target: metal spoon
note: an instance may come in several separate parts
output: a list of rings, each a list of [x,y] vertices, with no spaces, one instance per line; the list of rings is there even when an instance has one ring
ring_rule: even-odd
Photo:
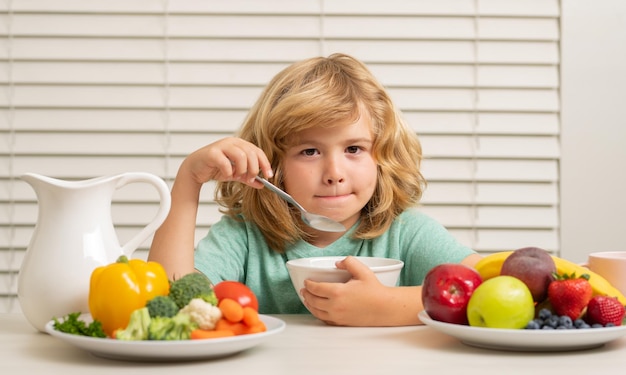
[[[345,232],[346,228],[342,224],[327,217],[320,215],[307,212],[300,204],[296,202],[294,198],[262,177],[256,175],[256,180],[264,184],[264,186],[268,188],[277,194],[283,199],[293,205],[301,211],[301,217],[304,223],[313,228],[321,231],[332,232]]]

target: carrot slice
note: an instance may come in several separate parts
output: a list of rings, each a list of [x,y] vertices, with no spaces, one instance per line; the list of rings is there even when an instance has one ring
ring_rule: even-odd
[[[251,327],[256,325],[261,322],[258,312],[254,309],[251,307],[247,306],[243,308],[243,317],[242,319],[245,324]]]
[[[233,323],[239,322],[243,319],[244,315],[244,310],[242,306],[236,301],[228,298],[224,298],[219,302],[218,306],[220,309],[224,318]]]
[[[212,330],[198,329],[194,329],[191,333],[190,339],[203,339],[218,338],[234,336],[234,332],[229,330]]]
[[[251,334],[256,333],[265,332],[267,329],[265,325],[262,321],[258,320],[260,321],[256,324],[248,327],[248,333]]]
[[[216,330],[227,330],[231,331],[236,335],[241,335],[249,333],[249,327],[242,322],[238,322],[234,323],[222,317],[216,324]]]

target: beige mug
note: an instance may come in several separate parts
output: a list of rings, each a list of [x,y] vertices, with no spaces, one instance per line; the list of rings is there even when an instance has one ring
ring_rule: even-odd
[[[589,254],[588,257],[587,267],[591,270],[602,276],[625,295],[626,295],[626,251],[610,251],[606,252],[597,252]]]

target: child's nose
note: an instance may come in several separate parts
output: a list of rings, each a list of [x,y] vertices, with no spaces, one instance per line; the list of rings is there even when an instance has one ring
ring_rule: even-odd
[[[332,185],[332,184],[343,183],[345,178],[344,173],[344,169],[341,164],[340,160],[337,160],[337,158],[328,158],[326,162],[324,180],[325,178],[326,183]]]

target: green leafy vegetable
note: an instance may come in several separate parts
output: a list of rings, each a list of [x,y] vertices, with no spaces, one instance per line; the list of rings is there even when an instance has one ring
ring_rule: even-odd
[[[105,338],[107,337],[102,328],[102,325],[100,321],[95,320],[88,324],[79,319],[81,312],[76,312],[67,314],[63,320],[54,319],[54,329],[58,331],[70,334],[93,337]]]

